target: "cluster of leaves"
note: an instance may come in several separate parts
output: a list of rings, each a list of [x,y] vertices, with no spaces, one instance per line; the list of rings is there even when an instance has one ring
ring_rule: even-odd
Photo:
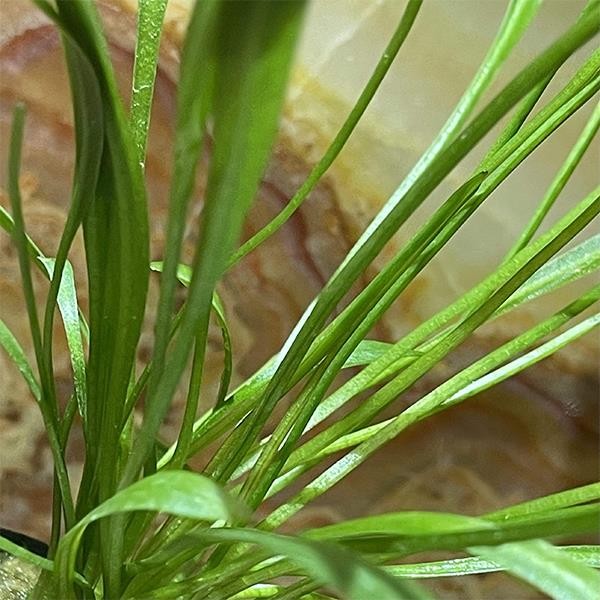
[[[75,124],[76,160],[70,208],[55,259],[46,258],[25,232],[18,181],[25,108],[16,107],[9,160],[11,212],[0,211],[0,225],[13,235],[18,252],[37,368],[35,373],[14,335],[0,322],[0,342],[21,371],[41,409],[55,463],[54,517],[49,559],[40,559],[0,538],[0,547],[36,564],[51,576],[41,578],[37,593],[54,585],[60,598],[332,598],[429,598],[412,579],[506,571],[557,598],[591,598],[600,584],[598,547],[552,545],[544,539],[595,531],[600,513],[599,483],[548,496],[476,518],[444,513],[404,512],[367,517],[285,536],[275,530],[406,428],[466,399],[538,362],[599,325],[600,315],[587,311],[600,297],[598,285],[468,366],[387,421],[375,422],[379,413],[486,323],[599,269],[600,235],[591,236],[575,247],[565,248],[600,212],[600,189],[595,189],[541,235],[537,230],[599,129],[600,107],[596,108],[514,248],[488,277],[394,344],[365,340],[375,323],[488,197],[536,148],[597,93],[600,86],[600,51],[593,52],[556,95],[535,109],[550,80],[567,59],[598,32],[600,3],[593,0],[567,31],[519,73],[477,114],[476,106],[538,10],[538,0],[511,0],[497,35],[478,72],[434,142],[371,223],[306,312],[278,354],[235,390],[229,392],[232,358],[226,315],[215,288],[223,274],[274,232],[297,210],[344,146],[416,21],[422,0],[411,0],[360,98],[326,153],[281,214],[238,249],[241,228],[269,156],[303,10],[303,2],[203,0],[193,8],[181,60],[170,204],[164,261],[150,264],[144,163],[161,27],[167,0],[140,0],[131,107],[128,114],[120,98],[101,25],[92,1],[34,0],[61,32],[71,85]],[[362,291],[333,319],[333,312],[384,246],[458,163],[512,110],[512,115],[474,173],[430,217]],[[196,174],[196,167],[210,119],[213,143],[204,208],[193,265],[179,265],[183,232]],[[214,313],[223,335],[225,358],[221,383],[213,408],[196,419],[210,316]],[[64,411],[59,410],[53,375],[52,326],[57,307],[63,321],[72,360],[74,391]],[[139,375],[135,363],[151,268],[162,273],[152,358]],[[186,408],[177,442],[167,449],[156,436],[189,360],[192,364]],[[88,315],[79,310],[68,252],[80,226],[84,234],[90,298]],[[85,469],[77,498],[72,495],[65,452],[75,415],[81,419],[85,440]],[[339,452],[343,455],[258,524],[251,517],[263,502]],[[38,317],[31,274],[32,264],[48,277],[49,287],[43,320]],[[407,557],[428,550],[463,551],[465,558],[410,564]],[[185,466],[195,454],[213,448],[220,443],[200,475]],[[285,396],[289,408],[268,437],[262,435],[273,411]],[[329,392],[337,375],[347,367],[363,367],[343,385]],[[188,287],[184,305],[176,314],[174,297],[179,284]],[[134,425],[133,413],[143,395],[143,421]],[[350,403],[359,393],[366,396],[360,404]],[[320,423],[319,434],[306,435]],[[158,525],[156,512],[167,515]]]

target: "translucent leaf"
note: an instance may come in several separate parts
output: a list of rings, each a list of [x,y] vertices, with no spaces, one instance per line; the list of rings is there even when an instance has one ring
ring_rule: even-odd
[[[66,262],[63,270],[57,298],[60,313],[63,321],[73,372],[75,392],[80,413],[85,425],[87,418],[86,364],[79,317],[77,295],[71,263]],[[39,258],[46,269],[50,278],[52,278],[54,269],[54,259],[41,257]]]
[[[477,547],[468,549],[471,553],[492,561],[500,565],[513,575],[527,582],[556,600],[589,600],[597,596],[600,591],[600,573],[588,566],[576,560],[567,553],[561,551],[543,540],[533,540],[525,542],[514,543],[491,547]]]
[[[497,314],[503,314],[518,305],[532,300],[557,289],[596,270],[600,267],[600,234],[596,234],[575,247],[557,256],[544,265],[507,300],[499,310]]]

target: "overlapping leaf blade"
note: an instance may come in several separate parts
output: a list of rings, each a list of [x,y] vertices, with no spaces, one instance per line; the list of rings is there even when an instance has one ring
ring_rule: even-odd
[[[236,2],[232,1],[219,5],[215,50],[219,66],[215,83],[215,96],[229,101],[214,103],[214,152],[211,163],[202,224],[193,269],[188,301],[182,317],[178,336],[156,388],[151,387],[145,419],[136,446],[127,466],[124,481],[132,481],[151,449],[154,438],[182,372],[193,342],[201,333],[205,340],[214,288],[238,239],[245,214],[254,196],[269,154],[275,132],[291,58],[302,13],[303,3]],[[165,260],[165,276],[171,276]],[[261,105],[260,112],[252,109]]]
[[[505,568],[508,572],[529,583],[555,600],[588,600],[596,595],[600,589],[600,574],[597,570],[578,561],[567,553],[559,550],[550,544],[541,540],[532,540],[527,542],[514,543],[491,547],[480,547],[470,548],[471,553],[493,561]]]
[[[55,562],[61,598],[73,598],[72,585],[76,558],[79,545],[86,529],[91,523],[115,514],[136,511],[150,511],[163,512],[198,520],[207,520],[212,521],[233,519],[244,513],[244,507],[229,496],[215,483],[203,476],[183,471],[168,471],[147,477],[122,490],[91,511],[66,535],[60,541]]]
[[[391,577],[381,570],[370,565],[351,553],[332,545],[249,529],[211,529],[199,534],[199,538],[211,542],[245,542],[259,545],[271,555],[277,556],[284,555],[300,567],[318,583],[332,586],[345,598],[352,600],[363,600],[367,598],[377,598],[383,600],[417,600],[431,598],[424,590],[413,585],[405,585],[401,580]]]
[[[87,419],[87,398],[86,363],[82,337],[76,289],[73,270],[70,263],[66,262],[63,270],[58,292],[57,300],[65,331],[72,366],[74,385],[78,408],[85,426]],[[39,257],[47,271],[51,279],[54,271],[54,259]]]
[[[34,398],[39,402],[41,397],[41,393],[40,386],[37,380],[26,355],[18,341],[4,322],[0,319],[0,344],[22,374]]]

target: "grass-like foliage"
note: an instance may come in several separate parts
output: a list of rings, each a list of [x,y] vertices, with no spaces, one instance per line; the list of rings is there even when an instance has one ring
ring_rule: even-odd
[[[596,108],[533,215],[522,215],[523,230],[506,256],[481,282],[393,344],[364,339],[399,296],[512,172],[600,90],[600,51],[579,63],[566,86],[548,101],[542,95],[552,77],[600,29],[600,2],[594,0],[484,107],[481,99],[537,12],[538,0],[512,0],[482,65],[442,130],[325,284],[277,355],[234,391],[228,391],[235,356],[225,310],[215,289],[225,272],[276,231],[297,210],[340,152],[418,20],[422,0],[410,0],[381,60],[329,149],[279,216],[240,247],[241,229],[270,155],[304,8],[303,2],[201,0],[193,8],[181,59],[169,214],[163,260],[150,264],[144,161],[165,0],[140,0],[131,108],[121,99],[95,4],[84,0],[34,0],[60,30],[70,80],[75,126],[76,158],[70,205],[56,257],[45,257],[26,233],[19,190],[20,157],[26,114],[22,105],[15,108],[8,168],[11,212],[0,212],[0,224],[14,237],[35,353],[35,365],[30,365],[19,340],[0,322],[0,343],[21,372],[42,412],[55,465],[53,528],[48,559],[37,558],[2,538],[0,547],[36,564],[43,571],[35,595],[65,598],[170,598],[385,599],[431,597],[414,579],[457,576],[503,570],[556,598],[591,599],[600,586],[598,547],[552,545],[562,539],[596,530],[600,516],[600,483],[569,490],[477,517],[433,512],[400,512],[361,518],[288,535],[277,529],[405,429],[522,371],[599,326],[600,315],[589,310],[600,298],[598,285],[509,339],[383,422],[378,415],[485,324],[575,280],[593,277],[600,264],[600,236],[587,234],[600,209],[600,189],[596,188],[553,224],[545,218],[599,129],[600,109]],[[478,168],[427,219],[360,293],[341,303],[387,243],[466,155],[482,152]],[[180,265],[183,233],[208,124],[212,147],[203,212],[192,265]],[[197,415],[210,318],[219,324],[225,353],[221,385],[207,412]],[[54,378],[52,330],[56,313],[63,319],[73,371],[73,394],[64,411],[59,408]],[[140,374],[135,367],[151,269],[160,272],[160,293],[154,326],[153,354]],[[82,314],[68,257],[73,238],[83,229],[89,285],[89,310]],[[65,453],[74,419],[81,421],[85,439],[85,466],[78,494],[73,496]],[[178,386],[189,386],[179,437],[171,448],[160,441],[159,430]],[[295,495],[273,506],[260,523],[255,515],[264,502],[308,472],[315,474]],[[37,267],[49,281],[44,315],[38,315],[31,270]],[[423,551],[462,553],[434,562],[411,562],[409,557]],[[501,122],[498,138],[480,152],[479,141]],[[187,462],[203,452],[204,472],[191,473]],[[355,368],[342,386],[333,385],[340,371]],[[285,397],[287,411],[274,423],[273,414]],[[176,312],[175,295],[185,286],[185,302]]]

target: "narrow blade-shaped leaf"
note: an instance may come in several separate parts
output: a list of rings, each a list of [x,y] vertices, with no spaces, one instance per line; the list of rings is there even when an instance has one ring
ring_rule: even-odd
[[[214,104],[214,153],[211,161],[202,224],[194,262],[188,297],[177,339],[156,387],[150,390],[145,417],[136,446],[127,466],[122,482],[132,481],[150,452],[156,432],[167,409],[193,344],[199,334],[206,335],[215,285],[225,269],[227,260],[239,238],[244,217],[254,196],[267,161],[275,133],[291,59],[303,10],[303,2],[239,2],[233,0],[219,5],[216,49],[218,65],[215,84],[215,95],[220,101]],[[262,106],[260,111],[252,110],[257,105]]]
[[[58,292],[57,300],[65,331],[73,373],[75,391],[79,412],[85,425],[87,417],[86,363],[81,331],[78,304],[73,271],[71,264],[66,262],[63,270]],[[40,258],[51,279],[54,271],[54,259]]]
[[[600,267],[600,234],[596,234],[574,247],[560,254],[546,263],[513,294],[503,305],[496,314],[504,314],[520,304],[531,301],[543,295],[551,292],[571,282],[595,271]]]
[[[147,477],[122,490],[98,506],[77,523],[78,524],[62,538],[57,551],[55,561],[61,598],[74,598],[71,585],[73,581],[75,562],[80,542],[86,528],[95,521],[115,514],[136,511],[151,511],[162,512],[197,520],[212,521],[234,519],[244,513],[244,508],[235,500],[224,492],[222,488],[209,479],[200,475],[184,471],[167,471]]]
[[[140,0],[138,7],[137,32],[131,102],[131,114],[132,132],[136,147],[139,161],[144,165],[150,121],[150,117],[158,60],[163,20],[167,5],[167,0]]]
[[[411,599],[418,600],[430,598],[429,594],[414,585],[407,585],[399,579],[391,577],[382,570],[369,564],[357,556],[340,547],[330,544],[275,534],[249,529],[211,529],[201,533],[198,537],[209,542],[242,542],[256,544],[274,556],[284,555],[300,567],[318,583],[332,586],[347,600],[364,600],[368,598],[376,598],[380,600],[394,600]]]
[[[473,556],[471,557],[411,564],[394,565],[384,568],[396,576],[412,578],[451,577],[503,571],[503,567],[497,562]],[[562,546],[555,549],[567,554],[576,561],[595,568],[600,568],[600,548],[596,546]],[[489,545],[486,549],[494,550]]]
[[[0,318],[0,344],[5,351],[12,360],[23,376],[34,398],[39,402],[41,398],[41,393],[40,386],[30,365],[26,355],[18,341],[4,322]]]
[[[531,540],[531,541],[507,544],[491,547],[473,547],[468,550],[473,554],[491,560],[505,568],[511,574],[527,582],[556,600],[588,600],[596,596],[600,591],[600,573],[594,569],[576,560],[567,553],[561,551],[543,540]]]

